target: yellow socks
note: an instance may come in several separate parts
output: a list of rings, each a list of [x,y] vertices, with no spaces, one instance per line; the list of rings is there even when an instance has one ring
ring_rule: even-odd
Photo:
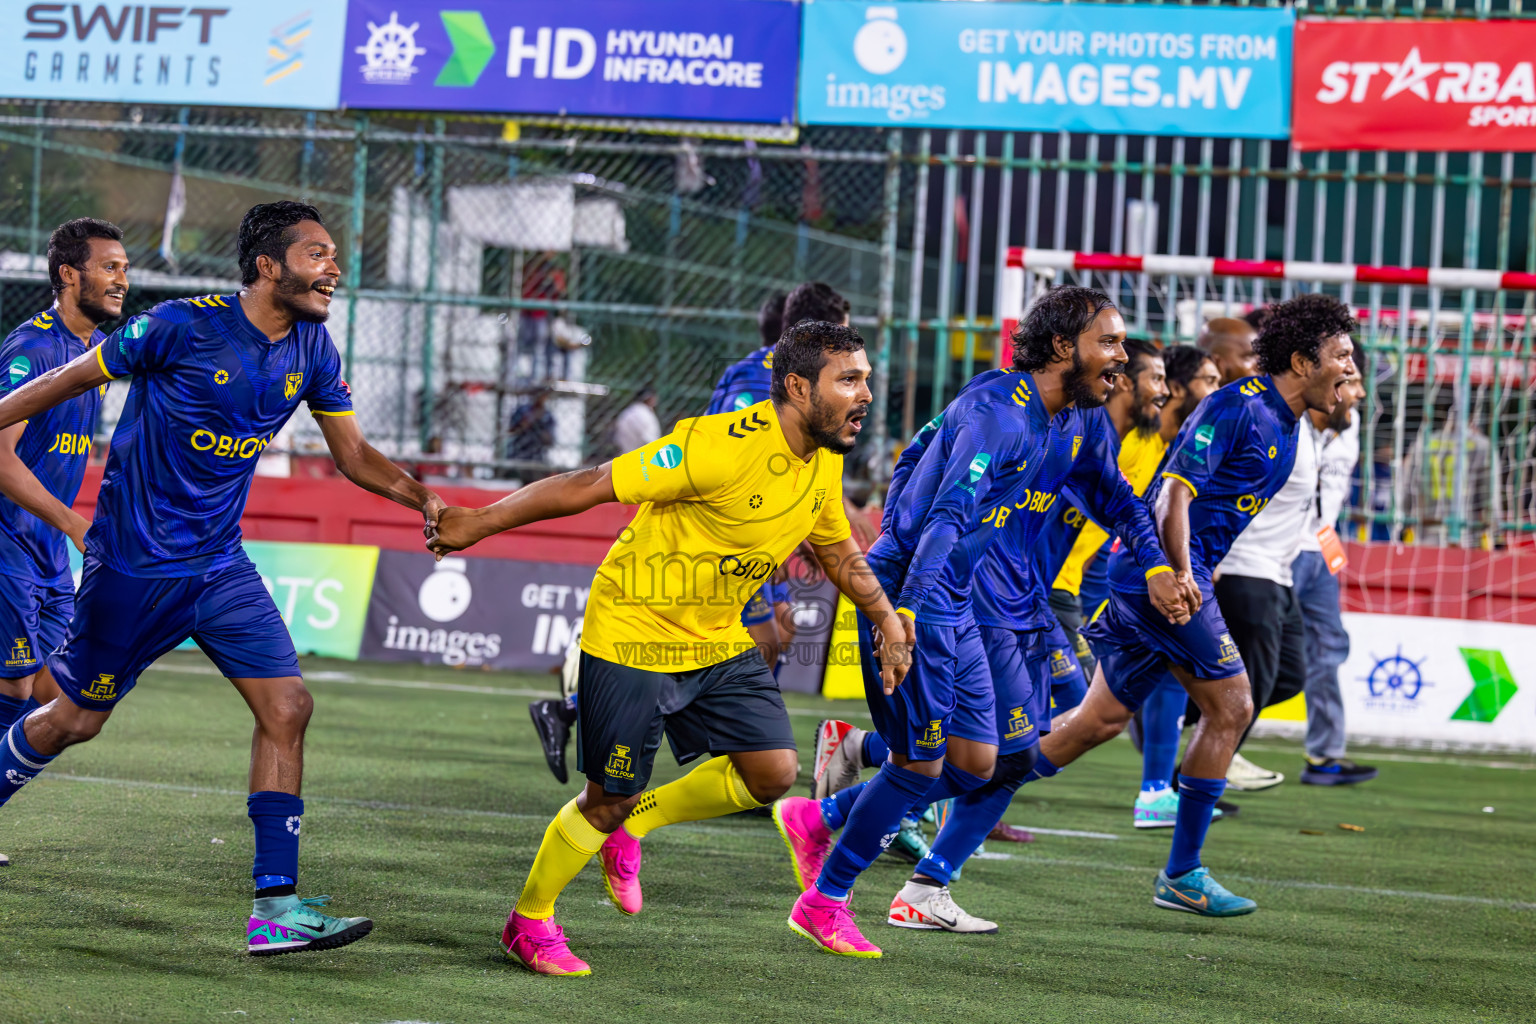
[[[644,793],[622,827],[638,840],[654,829],[668,824],[712,818],[762,805],[753,797],[728,756],[718,756],[703,762],[681,779]]]
[[[565,804],[547,828],[516,909],[516,913],[531,919],[548,919],[553,915],[554,903],[559,894],[579,873],[608,837],[588,823],[577,807],[576,799]]]

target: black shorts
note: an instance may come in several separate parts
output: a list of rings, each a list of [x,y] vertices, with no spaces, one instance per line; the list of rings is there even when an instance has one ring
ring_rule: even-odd
[[[759,652],[753,648],[719,664],[684,672],[655,672],[621,665],[581,652],[578,697],[577,770],[612,794],[634,795],[647,788],[654,759],[664,731],[679,765],[701,757],[732,752],[796,748],[787,712],[776,682]]]

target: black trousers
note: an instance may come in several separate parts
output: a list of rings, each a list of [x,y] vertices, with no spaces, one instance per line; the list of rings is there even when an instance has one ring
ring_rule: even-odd
[[[1268,580],[1223,574],[1215,583],[1215,594],[1223,617],[1243,659],[1251,686],[1255,722],[1262,709],[1290,698],[1303,690],[1306,676],[1306,638],[1300,606],[1293,589]]]

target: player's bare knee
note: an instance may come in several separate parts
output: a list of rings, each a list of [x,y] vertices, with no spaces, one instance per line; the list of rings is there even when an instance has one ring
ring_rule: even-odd
[[[792,788],[798,778],[799,766],[794,751],[781,751],[782,756],[763,764],[756,764],[742,773],[743,780],[751,796],[760,803],[767,804],[779,799]]]
[[[107,719],[107,714],[85,710],[65,700],[58,700],[30,719],[25,726],[29,742],[42,753],[48,753],[89,741],[99,735]]]
[[[258,716],[265,731],[286,735],[302,735],[312,715],[314,703],[312,695],[299,679],[281,681],[281,688]]]

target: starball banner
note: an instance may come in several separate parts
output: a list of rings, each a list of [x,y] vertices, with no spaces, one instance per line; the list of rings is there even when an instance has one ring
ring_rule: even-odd
[[[929,127],[1283,138],[1288,134],[1292,14],[1290,10],[1095,4],[902,2],[870,4],[840,0],[809,0],[804,9],[799,117],[807,124],[913,125]]]
[[[338,0],[225,0],[208,4],[115,3],[94,1],[37,3],[9,0],[0,4],[0,35],[7,56],[0,63],[0,95],[16,98],[325,109],[337,107],[346,5]]]
[[[342,102],[351,107],[789,123],[793,118],[800,7],[782,0],[586,0],[580,3],[550,3],[539,0],[483,0],[446,5],[422,0],[351,0],[348,7]]]
[[[1536,24],[1517,22],[1322,21],[1306,19],[1295,26],[1294,141],[1298,149],[1517,151],[1536,151],[1536,74],[1532,73],[1536,50]]]

